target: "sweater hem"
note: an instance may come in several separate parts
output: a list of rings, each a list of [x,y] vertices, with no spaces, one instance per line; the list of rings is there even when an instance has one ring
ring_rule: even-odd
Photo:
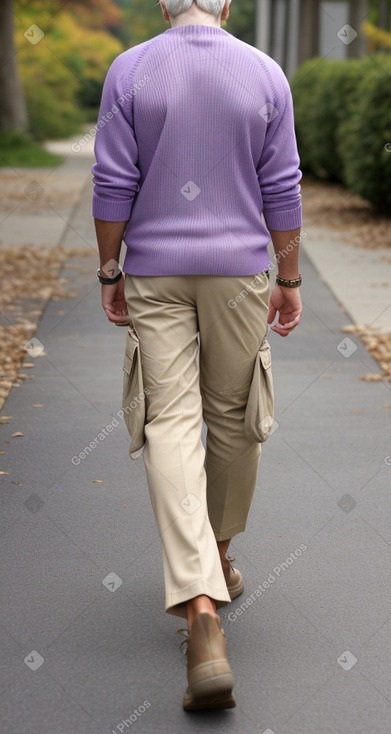
[[[191,261],[178,257],[170,257],[163,249],[159,254],[155,248],[153,252],[147,249],[141,253],[133,251],[128,246],[123,265],[123,270],[125,274],[137,276],[164,277],[189,275],[235,277],[244,277],[261,273],[270,268],[270,261],[267,248],[252,257],[245,258],[242,253],[235,253],[235,257],[231,259],[223,252],[215,253],[213,260],[206,261],[200,252],[198,259],[194,250]]]

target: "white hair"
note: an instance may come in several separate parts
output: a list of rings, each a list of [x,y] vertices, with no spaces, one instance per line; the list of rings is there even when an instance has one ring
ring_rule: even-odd
[[[205,12],[213,15],[217,17],[221,16],[226,0],[194,0],[199,9]],[[189,10],[193,4],[193,0],[165,0],[164,1],[167,11],[170,17],[175,17],[180,14]]]

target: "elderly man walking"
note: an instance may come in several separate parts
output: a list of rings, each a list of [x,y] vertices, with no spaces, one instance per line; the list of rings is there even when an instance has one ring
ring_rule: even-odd
[[[231,538],[245,529],[256,484],[262,444],[271,428],[270,362],[266,337],[268,325],[284,338],[298,325],[302,311],[298,262],[301,220],[300,173],[290,89],[283,71],[271,58],[222,29],[220,21],[228,18],[230,0],[159,0],[164,18],[171,26],[165,32],[122,53],[111,66],[104,83],[95,149],[93,212],[99,249],[103,307],[111,323],[128,326],[123,392],[131,402],[128,425],[136,449],[141,445],[148,486],[162,544],[166,612],[187,619],[187,686],[183,702],[185,710],[234,707],[233,682],[218,610],[244,591],[243,578],[226,555]],[[272,239],[279,274],[270,296],[268,244]],[[122,240],[127,245],[122,274],[118,265]],[[207,427],[206,450],[201,439],[203,418]]]

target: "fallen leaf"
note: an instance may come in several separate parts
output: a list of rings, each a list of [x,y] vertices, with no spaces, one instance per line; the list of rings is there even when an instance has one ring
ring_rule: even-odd
[[[104,480],[92,480],[93,483],[104,483]]]
[[[9,475],[9,472],[4,471],[0,471],[0,475]]]
[[[388,376],[384,375],[372,373],[361,376],[359,379],[363,381],[374,382],[378,382],[383,380]]]
[[[361,380],[369,382],[379,382],[383,380],[387,380],[391,382],[391,333],[380,331],[373,325],[363,324],[352,324],[342,327],[341,332],[356,333],[368,351],[379,364],[380,368],[384,370],[384,374],[367,374],[360,377]]]
[[[33,407],[39,408],[38,407],[40,408],[45,406],[42,404],[33,404],[32,408]]]
[[[12,481],[12,485],[13,484],[16,486],[24,486],[23,483]]]
[[[35,364],[24,348],[35,334],[40,316],[47,302],[56,291],[60,269],[68,257],[68,253],[61,247],[49,249],[40,248],[30,245],[20,248],[2,248],[2,286],[0,296],[0,312],[8,312],[7,326],[0,325],[0,339],[2,347],[0,354],[0,370],[4,376],[0,383],[0,408],[2,407],[12,386],[17,387],[23,379],[31,379],[33,375],[23,376],[19,372],[21,367],[33,372]],[[14,179],[7,178],[7,191],[13,190],[13,198],[18,201],[25,198],[19,190],[19,173]],[[30,272],[27,280],[20,276],[20,272]],[[24,306],[28,298],[29,308],[27,312]],[[1,169],[0,171],[0,181],[3,183]],[[2,197],[2,208],[5,203]],[[7,422],[0,419],[1,424]]]
[[[16,432],[11,436],[12,438],[17,437],[22,437],[25,435],[21,432]]]
[[[2,450],[1,449],[0,454],[5,454],[5,452],[6,451]]]
[[[8,423],[8,420],[12,418],[12,416],[0,416],[0,423],[4,424]]]

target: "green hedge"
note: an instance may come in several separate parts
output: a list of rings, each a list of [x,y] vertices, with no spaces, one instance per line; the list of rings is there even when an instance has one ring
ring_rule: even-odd
[[[391,56],[380,55],[357,60],[341,61],[316,58],[304,63],[293,78],[291,84],[295,107],[296,129],[302,169],[310,171],[318,177],[342,182],[350,189],[372,203],[380,211],[391,211],[391,154],[385,147],[391,140]]]

